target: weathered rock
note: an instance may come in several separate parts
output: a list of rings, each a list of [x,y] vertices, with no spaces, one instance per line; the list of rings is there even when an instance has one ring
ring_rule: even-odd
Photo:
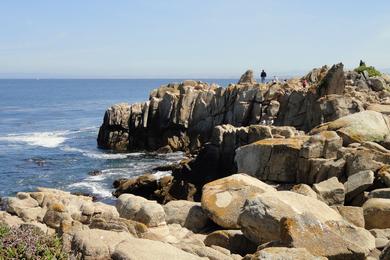
[[[347,206],[334,206],[333,209],[337,210],[337,211],[344,219],[358,227],[360,227],[364,228],[365,226],[365,224],[363,210],[361,207]]]
[[[241,207],[244,205],[246,198],[255,196],[268,191],[273,192],[277,191],[274,188],[264,183],[257,179],[244,174],[236,174],[208,183],[203,187],[202,202],[202,207],[213,221],[219,225],[225,228],[235,229],[239,228],[238,219]]]
[[[5,224],[7,226],[12,227],[16,227],[20,226],[23,222],[19,217],[10,215],[10,214],[4,211],[0,211],[0,223]]]
[[[390,115],[390,105],[386,104],[372,104],[367,107],[367,110],[371,110],[374,111],[379,112],[386,115]]]
[[[379,258],[381,260],[385,260],[390,259],[390,242],[383,250],[380,255]]]
[[[383,167],[383,163],[376,161],[375,155],[374,151],[366,149],[360,149],[346,151],[345,160],[346,158],[345,172],[348,177],[358,173],[362,171],[370,170],[374,172],[378,170]]]
[[[366,229],[382,228],[390,228],[390,199],[371,198],[364,203],[363,208],[364,212],[365,224]]]
[[[114,181],[113,186],[117,189],[113,193],[114,196],[118,197],[122,194],[126,193],[130,193],[135,195],[144,197],[148,199],[152,199],[154,191],[158,189],[158,180],[156,176],[152,174],[147,174],[134,178]]]
[[[71,216],[61,204],[61,206],[57,206],[57,204],[53,204],[46,212],[46,213],[43,218],[43,222],[48,226],[52,228],[59,228],[62,222],[66,220],[71,220],[72,218]]]
[[[162,259],[160,260],[186,259],[193,260],[202,258],[197,256],[183,251],[169,244],[151,240],[145,239],[132,239],[128,241],[124,241],[117,245],[115,249],[112,254],[112,259],[117,260],[129,259],[134,260],[138,259],[151,260]]]
[[[240,215],[238,222],[245,236],[252,241],[258,244],[279,239],[280,231],[280,220],[284,217],[291,217],[303,213],[311,213],[320,221],[336,220],[334,221],[342,220],[342,216],[325,204],[325,203],[313,198],[292,192],[286,191],[281,191],[277,192],[267,192],[252,198],[248,198]]]
[[[204,241],[205,245],[210,247],[214,245],[217,246],[228,249],[230,252],[242,255],[246,255],[246,254],[255,252],[257,247],[254,243],[249,240],[243,235],[241,231],[237,230],[218,230],[208,234]]]
[[[318,95],[321,96],[333,94],[340,94],[340,95],[344,93],[345,85],[345,78],[343,68],[344,67],[342,63],[338,63],[340,64],[333,65],[327,73],[323,79],[320,85],[317,90]]]
[[[241,257],[233,254],[228,254],[230,253],[225,250],[221,250],[222,248],[215,249],[218,247],[213,246],[213,248],[199,245],[188,244],[186,243],[183,243],[179,244],[175,244],[175,246],[187,252],[202,258],[201,259],[223,260],[237,260],[241,259]]]
[[[167,224],[178,224],[191,230],[195,232],[198,232],[204,229],[210,224],[210,220],[206,213],[202,208],[200,203],[196,202],[187,201],[181,200],[176,201],[172,201],[168,203],[163,206],[166,216],[166,220]]]
[[[5,203],[5,207],[6,211],[12,214],[20,215],[23,214],[23,211],[35,208],[39,210],[38,206],[39,206],[37,201],[31,197],[28,193],[20,192],[19,192],[16,197],[14,197],[6,198]]]
[[[120,151],[127,150],[128,146],[128,137],[129,139],[128,131],[129,127],[128,123],[130,118],[131,108],[129,104],[121,103],[108,108],[104,115],[103,124],[107,126],[103,128],[99,131],[98,142],[99,147],[111,149],[122,150]]]
[[[320,199],[330,206],[335,205],[343,205],[344,203],[345,193],[345,189],[343,184],[339,182],[337,178],[333,177],[327,180],[313,185],[313,189],[318,195],[319,199]]]
[[[370,232],[375,238],[375,240],[376,248],[381,249],[383,249],[389,243],[390,237],[390,229],[371,229]]]
[[[300,152],[300,156],[306,158],[318,158],[322,157],[327,159],[332,158],[336,158],[338,149],[342,147],[343,139],[339,136],[338,136],[336,132],[332,131],[324,131],[312,136],[311,136],[309,140],[303,144],[303,146]]]
[[[120,215],[120,217],[128,219],[137,221],[143,223],[149,227],[154,227],[166,224],[165,223],[165,213],[163,207],[154,201],[149,201],[141,197],[129,194],[123,194],[117,199],[116,207]]]
[[[200,234],[195,234],[189,230],[183,227],[178,224],[170,224],[166,225],[157,227],[149,228],[147,232],[141,236],[144,237],[142,238],[173,244],[187,243],[191,244],[204,246],[203,241],[206,235]]]
[[[303,144],[307,139],[307,137],[293,137],[295,138],[277,139],[266,139],[238,148],[236,152],[235,160],[237,164],[238,172],[242,172],[258,178],[261,180],[266,180],[280,182],[288,182],[293,183],[296,181],[297,171],[297,163],[300,150]]]
[[[385,89],[386,87],[386,82],[380,77],[370,77],[367,82],[368,82],[368,84],[371,88],[372,90],[377,91],[381,91]]]
[[[375,248],[375,239],[368,231],[363,228],[359,228],[344,221],[330,220],[322,222],[316,217],[311,214],[304,213],[304,214],[294,216],[282,219],[281,228],[281,240],[287,247],[306,248],[311,254],[315,255],[327,257],[330,259],[352,259],[350,260],[364,259],[369,252]]]
[[[298,248],[276,247],[270,247],[261,250],[255,253],[250,259],[253,260],[268,260],[272,259],[285,260],[289,259],[294,260],[326,260],[327,258],[325,257],[315,256],[310,253],[304,248]]]
[[[327,130],[335,131],[344,139],[344,144],[348,144],[356,142],[362,143],[366,141],[379,142],[384,141],[390,133],[389,127],[389,119],[384,115],[380,113],[373,111],[365,111],[349,115],[328,123],[326,123],[312,130],[312,133],[316,133]]]
[[[291,191],[299,194],[314,198],[316,199],[317,198],[317,194],[309,185],[303,184],[297,184],[292,187]]]
[[[254,79],[253,72],[252,70],[247,70],[241,77],[237,84],[256,84],[256,80]]]
[[[126,232],[117,232],[95,229],[89,230],[82,230],[75,233],[72,240],[72,250],[74,255],[83,259],[110,259],[117,245],[123,242],[128,241],[134,242],[134,240],[130,234]]]
[[[376,189],[369,192],[368,197],[371,198],[377,198],[390,199],[390,188],[384,188],[380,189]]]
[[[365,170],[367,171],[362,171],[348,177],[348,181],[344,183],[345,189],[346,194],[345,194],[347,202],[348,201],[349,201],[364,191],[373,184],[374,180],[374,172],[373,172],[369,170]]]
[[[106,219],[98,217],[93,217],[90,224],[89,225],[90,228],[95,229],[99,229],[118,232],[127,232],[134,236],[135,237],[140,237],[148,231],[148,228],[143,224],[139,222],[131,220],[129,220],[121,218],[116,218]]]

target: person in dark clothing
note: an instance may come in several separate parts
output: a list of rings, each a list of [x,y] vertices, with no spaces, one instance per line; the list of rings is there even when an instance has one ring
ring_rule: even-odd
[[[266,72],[263,70],[262,71],[260,77],[261,75],[261,82],[264,83],[265,83],[265,80],[267,76]]]

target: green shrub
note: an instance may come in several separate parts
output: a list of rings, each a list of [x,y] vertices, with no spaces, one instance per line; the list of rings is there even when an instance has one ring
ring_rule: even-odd
[[[27,259],[58,260],[67,259],[67,255],[62,251],[62,241],[56,236],[49,236],[45,234],[37,228],[32,226],[22,226],[18,228],[9,228],[0,224],[0,260],[5,259]]]
[[[369,77],[380,76],[381,76],[381,73],[376,69],[374,68],[376,67],[363,65],[358,67],[354,70],[359,73],[364,73],[362,72],[367,71],[369,76]]]

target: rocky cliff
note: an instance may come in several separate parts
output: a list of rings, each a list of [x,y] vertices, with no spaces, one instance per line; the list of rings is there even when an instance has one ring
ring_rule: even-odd
[[[237,127],[259,124],[281,126],[292,126],[299,130],[308,131],[322,123],[334,120],[346,115],[362,111],[372,104],[387,104],[390,95],[386,90],[389,82],[388,78],[372,78],[366,79],[363,75],[352,71],[344,72],[342,64],[338,64],[329,69],[325,66],[319,69],[315,69],[303,78],[308,81],[308,86],[303,88],[302,79],[292,79],[285,82],[272,82],[265,84],[258,84],[253,78],[253,73],[249,72],[245,73],[237,84],[231,84],[226,88],[190,80],[179,83],[168,84],[152,91],[148,101],[143,103],[114,105],[107,110],[98,137],[98,147],[120,151],[129,150],[174,151],[178,150],[189,151],[195,151],[209,141],[216,126],[228,124]]]

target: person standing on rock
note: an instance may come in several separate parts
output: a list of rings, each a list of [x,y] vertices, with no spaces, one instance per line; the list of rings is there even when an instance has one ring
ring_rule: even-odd
[[[263,70],[262,71],[260,77],[261,75],[261,82],[264,83],[265,83],[265,80],[267,76],[266,72]]]

